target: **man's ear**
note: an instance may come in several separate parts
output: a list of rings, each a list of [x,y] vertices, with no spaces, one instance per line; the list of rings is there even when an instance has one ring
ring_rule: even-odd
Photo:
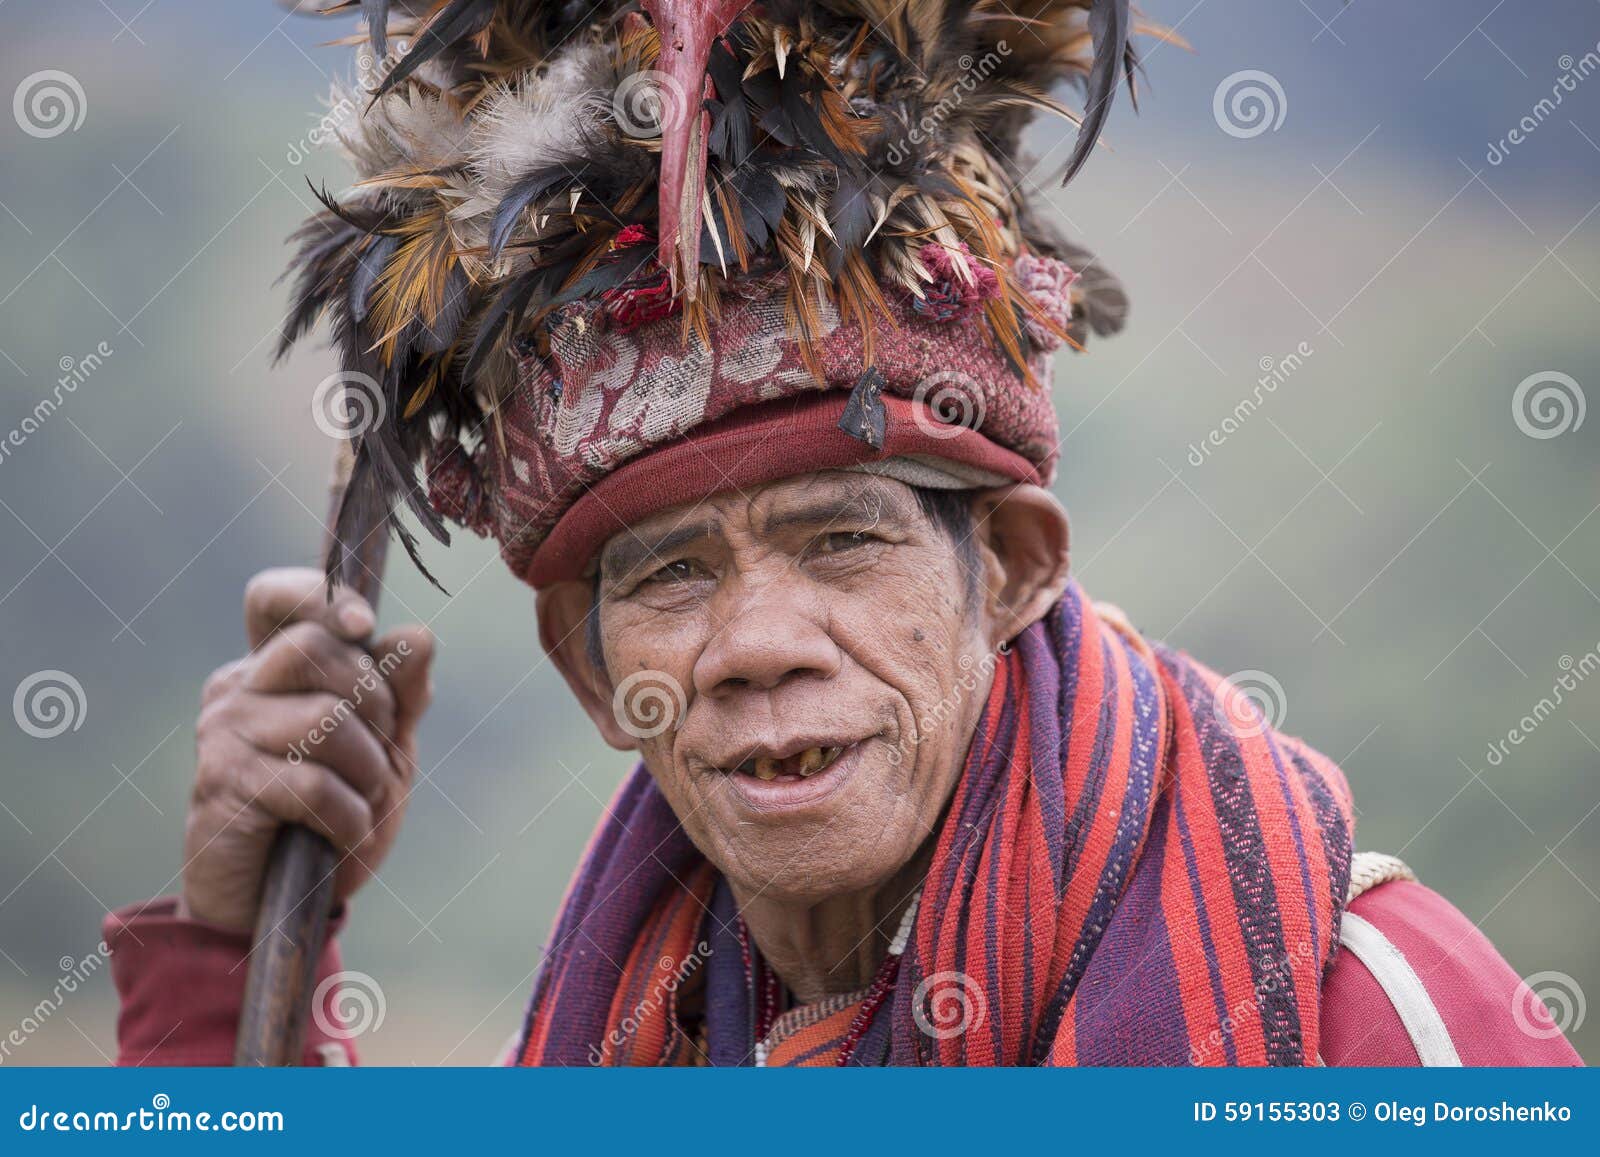
[[[594,599],[592,582],[573,579],[537,591],[536,608],[541,644],[607,743],[618,750],[636,750],[639,741],[622,727],[613,706],[614,687],[605,671],[597,666],[589,651],[589,615],[600,613]]]
[[[1043,617],[1065,592],[1070,572],[1070,528],[1065,508],[1048,490],[1028,482],[976,492],[973,498],[973,513],[984,572],[984,598],[992,627],[991,647],[1012,639]]]

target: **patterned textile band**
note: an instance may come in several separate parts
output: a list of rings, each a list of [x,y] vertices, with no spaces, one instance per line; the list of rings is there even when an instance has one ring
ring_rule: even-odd
[[[1321,1033],[1321,979],[1335,949],[1350,870],[1353,804],[1343,774],[1328,759],[1272,729],[1242,691],[1180,653],[1152,648],[1112,615],[1099,612],[1074,583],[1052,613],[987,662],[994,683],[943,827],[892,993],[859,1030],[864,993],[787,1013],[789,1036],[767,1055],[766,1064],[834,1064],[847,1044],[852,1065],[1316,1064]],[[754,950],[742,953],[743,930],[728,886],[691,844],[642,766],[623,784],[573,878],[531,1001],[518,1054],[521,1064],[753,1064],[765,969]]]
[[[845,467],[907,453],[942,458],[1018,481],[1049,482],[1058,456],[1058,427],[1049,389],[1052,356],[1060,339],[1042,326],[1030,325],[1027,365],[1012,365],[987,333],[981,310],[930,321],[909,298],[890,297],[886,319],[843,319],[830,303],[820,307],[810,358],[772,285],[751,283],[728,295],[707,334],[684,333],[680,317],[621,320],[601,302],[568,305],[547,328],[548,350],[524,349],[517,387],[497,410],[495,431],[470,452],[448,440],[430,452],[427,468],[431,504],[444,517],[497,540],[512,571],[536,586],[577,576],[606,537],[647,514],[715,493],[812,470]],[[1066,318],[1073,272],[1058,261],[1019,257],[1023,289],[1040,315]]]

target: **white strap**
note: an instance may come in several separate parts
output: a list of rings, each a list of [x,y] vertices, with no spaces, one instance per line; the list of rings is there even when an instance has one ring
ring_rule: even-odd
[[[1407,1032],[1423,1067],[1461,1067],[1461,1061],[1441,1016],[1409,961],[1373,924],[1347,910],[1341,920],[1340,943],[1355,955],[1373,976],[1389,999]]]

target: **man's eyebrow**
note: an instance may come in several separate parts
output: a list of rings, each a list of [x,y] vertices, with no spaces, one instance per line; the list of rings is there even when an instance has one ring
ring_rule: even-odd
[[[792,526],[823,526],[843,521],[865,520],[874,523],[887,519],[899,521],[905,516],[896,504],[881,493],[871,489],[863,489],[847,495],[827,496],[785,507],[771,514],[764,522],[764,529],[769,531]]]
[[[690,542],[720,535],[720,529],[712,521],[696,524],[680,526],[658,536],[642,536],[630,529],[625,535],[620,535],[602,552],[601,565],[602,574],[612,577],[630,574],[639,566],[657,556],[663,556]]]

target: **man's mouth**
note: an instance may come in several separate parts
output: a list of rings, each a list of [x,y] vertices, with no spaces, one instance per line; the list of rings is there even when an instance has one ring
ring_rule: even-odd
[[[813,746],[785,757],[755,756],[746,759],[735,767],[734,771],[764,781],[808,779],[825,771],[834,764],[847,748],[843,746]]]

